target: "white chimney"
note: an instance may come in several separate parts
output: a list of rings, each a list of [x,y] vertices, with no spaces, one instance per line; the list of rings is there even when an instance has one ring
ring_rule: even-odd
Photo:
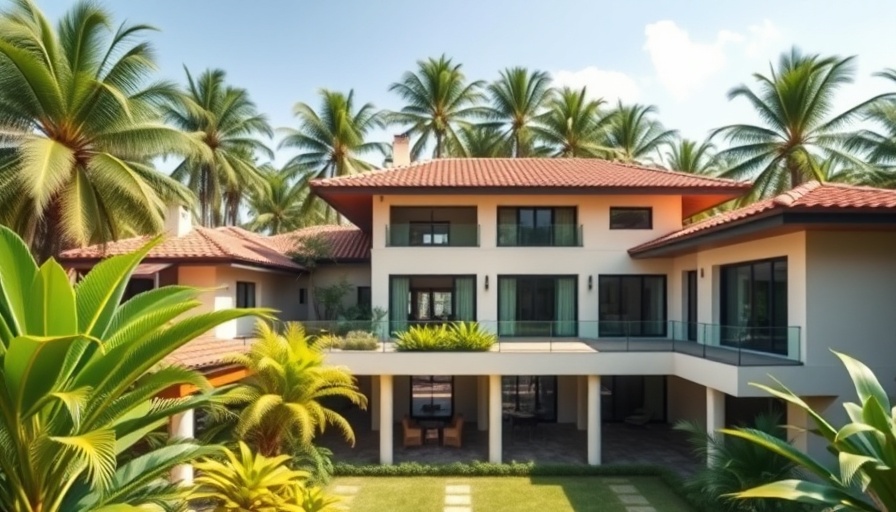
[[[166,211],[164,228],[167,235],[170,236],[180,237],[184,236],[192,231],[192,215],[190,211],[182,205],[176,204],[169,205]]]
[[[403,134],[405,135],[395,135],[393,140],[392,151],[392,166],[397,167],[409,165],[411,162],[410,154],[409,135]]]

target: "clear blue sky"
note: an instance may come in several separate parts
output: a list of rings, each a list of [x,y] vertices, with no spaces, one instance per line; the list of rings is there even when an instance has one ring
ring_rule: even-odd
[[[298,101],[316,103],[315,91],[322,87],[346,91],[353,88],[359,101],[373,103],[380,108],[399,109],[400,101],[386,89],[419,59],[444,53],[461,62],[469,78],[492,80],[503,67],[519,65],[546,70],[564,83],[589,86],[596,95],[658,105],[662,122],[692,138],[702,138],[710,129],[732,122],[751,122],[755,119],[747,106],[727,101],[726,92],[733,86],[751,80],[750,73],[767,71],[769,61],[794,44],[808,52],[858,56],[858,82],[844,89],[839,101],[842,108],[893,86],[870,74],[886,67],[896,67],[895,1],[820,2],[805,0],[700,1],[696,0],[613,1],[579,0],[526,1],[498,0],[281,1],[263,0],[107,0],[102,2],[119,20],[152,24],[161,30],[151,38],[157,50],[161,76],[183,82],[183,64],[195,72],[211,67],[226,69],[230,83],[246,88],[274,127],[293,125],[292,106]],[[51,18],[57,18],[72,2],[61,0],[36,0]],[[376,135],[386,141],[388,132]]]

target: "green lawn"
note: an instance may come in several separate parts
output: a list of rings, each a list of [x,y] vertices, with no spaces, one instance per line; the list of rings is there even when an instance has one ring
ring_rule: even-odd
[[[329,491],[354,496],[345,504],[349,512],[443,512],[446,505],[446,485],[470,485],[471,512],[626,512],[623,494],[629,496],[635,493],[637,502],[641,496],[658,512],[691,512],[691,508],[659,479],[651,477],[380,477],[346,477],[334,479]],[[618,486],[622,492],[618,494],[609,486]],[[645,506],[642,502],[631,506]]]

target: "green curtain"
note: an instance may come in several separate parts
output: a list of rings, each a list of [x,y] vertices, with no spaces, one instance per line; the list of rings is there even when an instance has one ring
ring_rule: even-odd
[[[391,277],[390,306],[389,316],[390,320],[390,328],[391,332],[401,332],[406,330],[408,326],[410,281],[409,277]]]
[[[576,333],[576,299],[575,295],[576,291],[576,277],[562,277],[557,279],[556,283],[555,304],[555,320],[554,335],[559,336],[574,336]]]
[[[499,302],[500,306],[498,322],[498,329],[499,335],[512,336],[516,334],[516,320],[517,294],[516,279],[509,277],[498,277],[499,297]]]
[[[455,278],[454,284],[455,316],[455,320],[466,321],[471,321],[475,319],[475,278],[471,276],[469,277],[461,277]]]
[[[515,246],[518,244],[517,219],[517,211],[513,208],[498,208],[498,246]]]
[[[410,224],[403,223],[405,224],[393,224],[389,225],[389,246],[394,247],[406,247],[410,245]]]
[[[554,246],[576,246],[576,239],[575,210],[572,208],[557,208],[554,210],[553,229],[553,242]]]

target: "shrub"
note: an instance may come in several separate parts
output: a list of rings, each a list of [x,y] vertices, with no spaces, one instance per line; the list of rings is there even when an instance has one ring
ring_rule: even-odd
[[[369,332],[360,330],[355,330],[347,333],[342,342],[341,348],[344,350],[375,350],[380,347],[380,343],[377,337],[373,334]]]
[[[412,326],[407,331],[397,334],[395,345],[396,350],[401,351],[488,351],[497,342],[497,337],[494,333],[486,332],[477,322],[455,322],[457,323],[425,326]]]

